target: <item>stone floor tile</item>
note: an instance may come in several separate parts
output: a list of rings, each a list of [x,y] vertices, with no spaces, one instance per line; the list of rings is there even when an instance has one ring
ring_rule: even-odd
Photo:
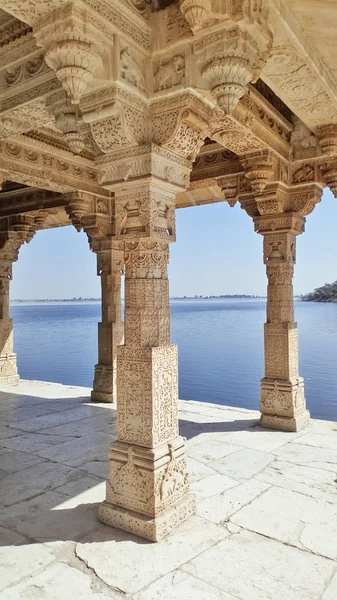
[[[219,460],[213,462],[209,464],[213,469],[237,480],[243,479],[247,479],[262,471],[274,458],[271,454],[257,450],[243,448]]]
[[[82,386],[75,386],[62,384],[58,383],[41,381],[20,379],[19,383],[15,386],[8,385],[7,388],[9,391],[15,388],[18,394],[23,395],[28,394],[32,396],[45,399],[76,398],[79,400],[86,398],[90,399],[91,388]],[[6,386],[1,386],[1,389],[5,390]]]
[[[9,411],[17,409],[21,407],[23,408],[28,406],[33,407],[34,405],[38,405],[43,401],[45,401],[45,398],[38,397],[27,395],[5,392],[3,384],[1,386],[1,414],[4,415]],[[11,390],[15,389],[12,386]]]
[[[337,431],[337,421],[314,420],[313,420],[311,420],[310,428],[310,432],[315,433],[322,433],[326,434],[331,435],[335,434]]]
[[[79,437],[98,431],[104,431],[112,434],[116,434],[116,418],[109,413],[105,414],[100,413],[95,416],[64,424],[49,428],[43,431],[49,434],[74,437],[79,435]]]
[[[206,465],[202,462],[188,456],[187,459],[187,464],[189,476],[189,480],[191,484],[191,482],[200,480],[208,475],[212,475],[216,474],[216,471]]]
[[[31,577],[25,579],[16,585],[2,593],[1,600],[17,600],[21,598],[36,600],[55,600],[77,598],[80,600],[104,600],[108,598],[120,598],[120,595],[115,594],[111,591],[108,595],[98,589],[98,585],[94,586],[90,576],[64,563],[50,565],[42,572]]]
[[[18,408],[5,412],[2,416],[2,423],[5,424],[6,423],[15,427],[15,423],[16,423],[37,417],[44,416],[52,413],[53,409],[50,407],[48,408],[39,404],[31,406],[21,406]],[[57,409],[62,411],[62,408]],[[58,412],[56,409],[54,412]]]
[[[250,532],[241,531],[221,542],[209,550],[200,554],[182,567],[183,571],[195,576],[210,584],[218,587],[242,600],[319,600],[327,583],[331,576],[335,566],[333,562],[327,559],[310,554]]]
[[[190,575],[179,570],[175,570],[161,578],[139,593],[134,596],[134,600],[239,600],[234,596],[229,594]]]
[[[214,441],[210,441],[194,445],[191,452],[194,458],[206,464],[215,460],[219,459],[240,449],[240,447],[234,445],[221,442]]]
[[[159,544],[152,544],[115,529],[103,526],[97,519],[97,505],[105,497],[109,443],[115,437],[116,411],[114,406],[91,404],[90,390],[57,384],[21,381],[18,386],[9,386],[5,394],[1,393],[0,412],[11,426],[0,426],[0,520],[0,564],[7,561],[1,550],[23,549],[17,560],[10,554],[7,562],[9,575],[8,598],[67,598],[68,589],[80,590],[77,597],[86,599],[89,579],[89,598],[105,593],[114,598],[113,588],[121,588],[134,600],[227,600],[337,600],[336,562],[323,557],[336,558],[337,546],[337,475],[336,422],[312,421],[309,429],[296,433],[270,432],[257,427],[257,412],[182,400],[182,435],[186,435],[193,491],[196,495],[199,514],[185,523]],[[37,556],[31,561],[32,548],[50,548],[56,561],[39,568]],[[9,475],[2,466],[16,455],[23,469]],[[190,565],[204,557],[200,568],[191,572]],[[91,567],[112,587],[101,584]],[[42,460],[38,465],[26,466],[32,460]],[[74,552],[74,541],[80,554],[77,559]],[[65,590],[54,585],[62,580]],[[45,541],[43,546],[31,541]],[[60,464],[64,460],[76,465]]]
[[[303,435],[296,439],[296,444],[303,444],[309,446],[317,447],[326,448],[334,450],[337,450],[337,430],[334,434],[331,430],[330,433],[316,433],[310,432]]]
[[[45,460],[41,457],[25,453],[12,450],[7,448],[0,450],[0,460],[1,470],[7,473],[14,473],[35,465],[45,462]]]
[[[64,494],[51,490],[53,491],[48,491],[32,498],[3,508],[0,512],[0,523],[7,527],[7,526],[11,529],[20,530],[20,523],[28,519],[33,519],[38,520],[41,515],[64,502],[66,498]]]
[[[101,480],[95,477],[84,474],[76,480],[65,484],[55,489],[55,491],[70,497],[78,496],[78,495],[91,490],[99,485],[103,491],[102,492],[103,495],[102,500],[104,499],[105,483],[101,482]],[[101,500],[99,497],[97,501]]]
[[[196,494],[197,502],[199,502],[204,499],[213,496],[231,488],[234,486],[238,485],[238,482],[224,475],[216,473],[207,476],[199,480],[193,481],[191,484],[191,491]]]
[[[326,501],[331,502],[337,502],[337,496],[336,473],[328,470],[284,462],[277,460],[270,464],[261,473],[257,474],[255,478],[261,481],[268,483],[273,486],[281,487],[313,497],[321,498]]]
[[[308,446],[294,442],[291,442],[286,445],[276,449],[272,453],[279,460],[294,463],[300,465],[304,465],[336,472],[337,456],[337,449],[324,448]]]
[[[260,427],[252,427],[246,430],[239,430],[235,432],[228,433],[224,439],[226,443],[244,447],[269,452],[285,444],[290,440],[285,436],[279,435],[278,432],[265,430]]]
[[[31,576],[44,569],[55,560],[54,556],[51,549],[41,544],[30,544],[26,545],[5,546],[0,549],[0,584],[1,600],[3,597],[3,592],[7,587],[12,586],[26,576]]]
[[[329,584],[322,597],[321,600],[336,600],[337,596],[337,569],[336,567],[336,572],[334,576]]]
[[[24,543],[27,543],[28,539],[23,536],[22,535],[10,530],[10,529],[0,526],[0,547],[7,546],[11,546],[20,545]]]
[[[104,456],[96,458],[95,460],[85,463],[80,466],[81,470],[100,478],[104,479],[104,480],[108,478],[108,455],[104,453]]]
[[[1,480],[0,493],[0,503],[7,506],[32,498],[48,490],[59,486],[69,481],[76,479],[82,475],[82,473],[64,465],[49,462],[45,462],[25,469],[16,473],[11,474]]]
[[[283,488],[271,488],[263,494],[238,512],[231,518],[232,522],[242,527],[306,550],[332,559],[337,560],[337,505],[325,502]]]
[[[18,435],[13,438],[6,439],[0,441],[0,445],[5,448],[16,450],[28,453],[33,453],[47,448],[51,446],[71,441],[71,437],[56,435],[52,435],[40,433],[26,433],[24,434],[20,431]]]
[[[57,446],[49,447],[35,453],[37,455],[54,461],[60,463],[75,467],[83,464],[88,461],[101,456],[105,450],[108,457],[109,448],[112,438],[108,434],[101,432],[95,432],[80,438],[77,438]]]
[[[255,498],[259,496],[269,488],[269,485],[253,479],[242,484],[237,485],[229,489],[197,503],[197,514],[217,524],[222,525],[228,521],[229,517],[248,504]]]
[[[12,438],[18,435],[20,432],[10,428],[6,426],[1,426],[0,429],[0,444],[1,446],[1,441],[7,439]],[[2,409],[1,412],[1,417],[2,415]],[[1,403],[1,399],[0,401]]]
[[[95,531],[101,527],[97,514],[98,512],[98,502],[94,503],[81,503],[80,494],[77,498],[67,499],[48,511],[42,512],[37,518],[33,517],[21,521],[16,527],[20,533],[34,540],[41,542],[58,541],[62,540],[75,541],[81,540],[85,536]]]
[[[89,568],[93,568],[99,577],[108,584],[130,594],[138,592],[155,581],[160,577],[177,568],[185,562],[225,538],[228,534],[225,528],[218,527],[198,517],[194,516],[176,529],[165,539],[155,544],[147,542],[119,530],[108,527],[103,527],[98,531],[77,544],[77,555],[88,564]]]
[[[201,417],[199,422],[195,422],[180,420],[180,433],[191,443],[189,444],[199,443],[203,441],[207,442],[209,440],[214,441],[214,440],[227,442],[226,441],[227,434],[243,429],[247,429],[255,425],[255,420],[246,420],[224,421],[219,422],[215,420],[211,422],[205,422]]]
[[[83,419],[91,416],[95,416],[95,406],[81,406],[67,410],[25,420],[14,424],[16,429],[29,432],[37,432],[58,425],[66,424],[75,421]]]

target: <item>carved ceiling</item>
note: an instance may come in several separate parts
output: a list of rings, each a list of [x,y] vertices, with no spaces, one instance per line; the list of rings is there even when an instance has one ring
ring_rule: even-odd
[[[334,168],[331,157],[337,156],[337,71],[335,54],[336,2],[324,0],[205,0],[202,5],[195,0],[75,0],[71,2],[59,0],[0,0],[0,182],[13,181],[24,190],[24,186],[61,195],[81,189],[92,194],[109,195],[116,184],[143,176],[148,172],[177,187],[177,207],[225,200],[231,197],[227,178],[243,178],[247,155],[258,152],[282,170],[294,173],[310,164],[311,169],[319,168],[333,186]],[[3,183],[2,204],[13,200],[16,190]],[[209,142],[202,146],[205,136]]]

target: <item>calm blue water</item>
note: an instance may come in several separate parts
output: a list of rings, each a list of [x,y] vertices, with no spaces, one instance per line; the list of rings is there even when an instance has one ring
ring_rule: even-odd
[[[179,393],[181,398],[211,402],[249,408],[258,408],[259,398],[259,380],[263,375],[263,325],[265,318],[265,302],[261,300],[211,300],[187,301],[171,302],[172,322],[172,341],[179,345]],[[100,303],[84,304],[71,304],[13,305],[11,311],[14,321],[15,349],[17,353],[19,371],[22,378],[51,381],[75,385],[92,386],[93,367],[97,360],[97,322],[100,318]],[[305,377],[307,402],[313,417],[337,420],[337,304],[302,303],[296,302],[296,317],[299,325],[300,373]]]

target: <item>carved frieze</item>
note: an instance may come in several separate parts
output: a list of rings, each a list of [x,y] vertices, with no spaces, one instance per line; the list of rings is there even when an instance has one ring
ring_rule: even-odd
[[[52,118],[46,108],[45,101],[41,99],[37,99],[13,109],[0,114],[0,139],[5,138],[32,130],[33,129],[47,126],[52,122]]]
[[[14,138],[16,142],[0,140],[0,155],[2,168],[10,173],[11,180],[30,186],[53,190],[61,193],[77,189],[85,189],[94,193],[103,193],[102,188],[98,185],[95,167],[91,161],[84,159],[77,159],[69,152],[62,151],[39,142],[27,135]]]

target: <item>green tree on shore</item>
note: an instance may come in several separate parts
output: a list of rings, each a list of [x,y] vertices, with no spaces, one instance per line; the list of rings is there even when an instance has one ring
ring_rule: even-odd
[[[330,302],[337,302],[337,281],[329,284],[325,284],[325,285],[315,289],[314,291],[302,297],[302,300],[307,301]]]

